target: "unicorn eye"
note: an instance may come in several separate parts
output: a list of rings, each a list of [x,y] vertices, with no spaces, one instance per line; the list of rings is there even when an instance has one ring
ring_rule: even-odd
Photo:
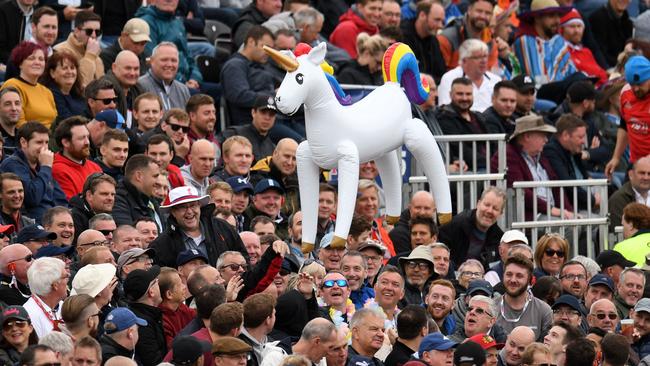
[[[304,75],[302,73],[298,73],[295,78],[296,78],[296,82],[300,85],[302,85],[304,80]]]

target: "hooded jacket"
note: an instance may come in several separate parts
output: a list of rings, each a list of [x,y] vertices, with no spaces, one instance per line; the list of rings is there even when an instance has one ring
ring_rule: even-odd
[[[86,159],[80,164],[64,156],[60,152],[54,155],[54,161],[52,169],[53,178],[58,182],[67,199],[69,200],[74,196],[82,192],[86,178],[92,174],[97,172],[101,173],[102,171],[101,167],[92,161]]]
[[[358,35],[363,32],[373,35],[379,33],[379,28],[375,25],[370,25],[362,16],[358,11],[354,5],[351,9],[350,9],[339,18],[339,25],[334,30],[330,36],[330,42],[336,46],[344,49],[353,58],[357,58],[356,40]]]
[[[151,54],[155,46],[162,42],[167,41],[174,43],[177,46],[179,54],[179,60],[178,71],[175,78],[180,82],[184,83],[191,79],[201,82],[202,76],[196,64],[189,51],[186,32],[182,21],[177,18],[174,13],[164,13],[154,6],[146,6],[138,9],[135,16],[142,19],[147,22],[150,28],[150,34],[151,42],[148,42],[145,48],[146,54]]]

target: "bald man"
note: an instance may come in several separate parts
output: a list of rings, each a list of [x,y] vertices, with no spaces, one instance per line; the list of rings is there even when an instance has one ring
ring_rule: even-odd
[[[259,236],[255,233],[250,231],[244,231],[239,234],[249,255],[249,260],[251,265],[256,265],[260,258],[262,253],[261,248],[260,240]]]
[[[5,247],[0,250],[0,298],[6,305],[23,305],[27,300],[31,294],[28,286],[27,271],[32,263],[31,251],[25,246],[21,244],[12,244]],[[14,277],[16,281],[15,284],[11,284]]]
[[[499,364],[510,366],[518,366],[522,364],[522,356],[527,346],[535,341],[535,334],[529,327],[519,326],[514,328],[508,336],[504,347],[499,354]]]
[[[617,309],[613,302],[607,299],[601,299],[594,302],[591,306],[589,314],[587,316],[587,322],[590,327],[596,327],[609,332],[615,332],[620,320]]]
[[[215,166],[216,147],[213,143],[205,139],[199,139],[192,144],[189,155],[188,156],[189,164],[182,167],[180,170],[186,185],[190,185],[197,189],[199,195],[204,195],[208,194],[207,189],[211,182],[209,177]]]
[[[113,356],[106,361],[104,365],[107,366],[137,366],[137,363],[133,360],[124,356]]]
[[[399,253],[411,251],[411,240],[410,235],[409,222],[412,217],[419,216],[430,217],[435,218],[436,206],[433,196],[428,191],[418,191],[413,195],[408,208],[402,212],[400,219],[393,229],[389,234],[394,246],[396,253]]]
[[[107,73],[105,77],[113,83],[118,100],[117,109],[126,119],[135,99],[145,91],[138,83],[138,79],[140,75],[140,62],[137,55],[131,51],[124,50],[118,53],[114,62],[111,67],[111,71]]]
[[[79,236],[76,243],[76,249],[78,258],[81,258],[86,252],[89,249],[96,246],[101,246],[108,245],[108,242],[103,234],[97,230],[89,229],[82,232]]]

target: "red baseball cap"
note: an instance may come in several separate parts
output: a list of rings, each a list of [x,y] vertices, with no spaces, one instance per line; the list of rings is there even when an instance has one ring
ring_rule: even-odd
[[[481,334],[478,334],[468,338],[468,340],[472,341],[478,344],[485,350],[495,347],[499,350],[503,348],[505,344],[497,343],[495,339],[489,335],[484,333],[479,333]]]

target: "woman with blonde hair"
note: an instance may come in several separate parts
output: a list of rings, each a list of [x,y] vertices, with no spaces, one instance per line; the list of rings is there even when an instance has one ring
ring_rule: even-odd
[[[379,86],[383,84],[382,68],[381,66],[384,54],[389,45],[388,40],[379,35],[375,35],[371,36],[366,33],[360,33],[357,37],[357,58],[341,66],[337,74],[337,80],[342,84],[373,85]]]
[[[569,255],[569,243],[562,235],[555,233],[547,233],[538,240],[534,255],[535,264],[534,275],[536,279],[545,276],[558,276],[562,266],[566,261],[567,256]]]
[[[547,365],[552,363],[552,359],[551,352],[548,346],[539,342],[535,342],[528,345],[522,355],[522,366]]]

